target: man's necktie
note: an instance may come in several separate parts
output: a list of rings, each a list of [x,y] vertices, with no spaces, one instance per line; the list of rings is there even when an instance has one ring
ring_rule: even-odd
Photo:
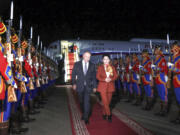
[[[87,70],[87,63],[85,61],[84,69],[84,73],[86,76]]]

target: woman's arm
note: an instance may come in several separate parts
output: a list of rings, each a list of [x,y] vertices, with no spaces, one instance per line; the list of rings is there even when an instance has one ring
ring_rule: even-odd
[[[96,78],[100,81],[106,82],[105,81],[105,76],[104,78],[102,74],[102,70],[101,66],[99,66],[97,71]]]
[[[96,71],[96,69],[94,63],[93,65],[93,75],[92,73],[93,79],[93,88],[96,88],[97,86]]]

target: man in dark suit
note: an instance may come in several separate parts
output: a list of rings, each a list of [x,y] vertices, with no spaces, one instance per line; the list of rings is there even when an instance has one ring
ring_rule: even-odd
[[[80,61],[75,63],[72,73],[72,81],[73,89],[77,91],[81,108],[82,114],[82,118],[85,122],[87,124],[89,123],[88,116],[89,118],[90,108],[90,96],[91,92],[96,92],[96,88],[97,84],[96,79],[96,71],[95,66],[94,64],[90,62],[91,53],[89,52],[85,52],[83,55],[83,60]]]

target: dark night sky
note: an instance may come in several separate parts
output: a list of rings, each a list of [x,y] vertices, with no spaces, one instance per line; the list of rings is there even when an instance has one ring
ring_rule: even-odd
[[[180,39],[180,9],[179,11],[180,4],[180,0],[165,0],[160,3],[145,0],[141,2],[137,0],[93,0],[89,1],[85,0],[15,0],[15,27],[17,27],[19,16],[19,14],[22,14],[25,25],[24,32],[27,36],[31,24],[34,27],[36,32],[35,34],[39,33],[46,44],[47,44],[58,39],[77,39],[78,36],[81,39],[94,39],[117,40],[128,40],[133,37],[156,38],[166,38],[166,34],[170,32],[170,38],[176,39]],[[1,15],[6,19],[9,14],[9,4],[6,9],[2,9]]]

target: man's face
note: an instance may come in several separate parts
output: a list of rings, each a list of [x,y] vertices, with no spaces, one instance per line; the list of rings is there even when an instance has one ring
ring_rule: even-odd
[[[134,63],[137,59],[137,57],[135,56],[133,56],[133,61]]]
[[[142,57],[145,58],[146,57],[146,53],[142,53]]]
[[[85,62],[89,62],[91,55],[91,54],[87,52],[83,54],[83,59]]]
[[[118,60],[113,60],[114,65],[115,64],[118,64]]]
[[[177,56],[178,52],[177,46],[173,46],[172,51],[174,54],[175,56],[176,54]]]
[[[155,49],[155,50],[154,54],[157,55],[161,54],[160,53],[159,49]]]
[[[126,58],[126,63],[129,63],[130,61],[130,57],[128,55]]]

